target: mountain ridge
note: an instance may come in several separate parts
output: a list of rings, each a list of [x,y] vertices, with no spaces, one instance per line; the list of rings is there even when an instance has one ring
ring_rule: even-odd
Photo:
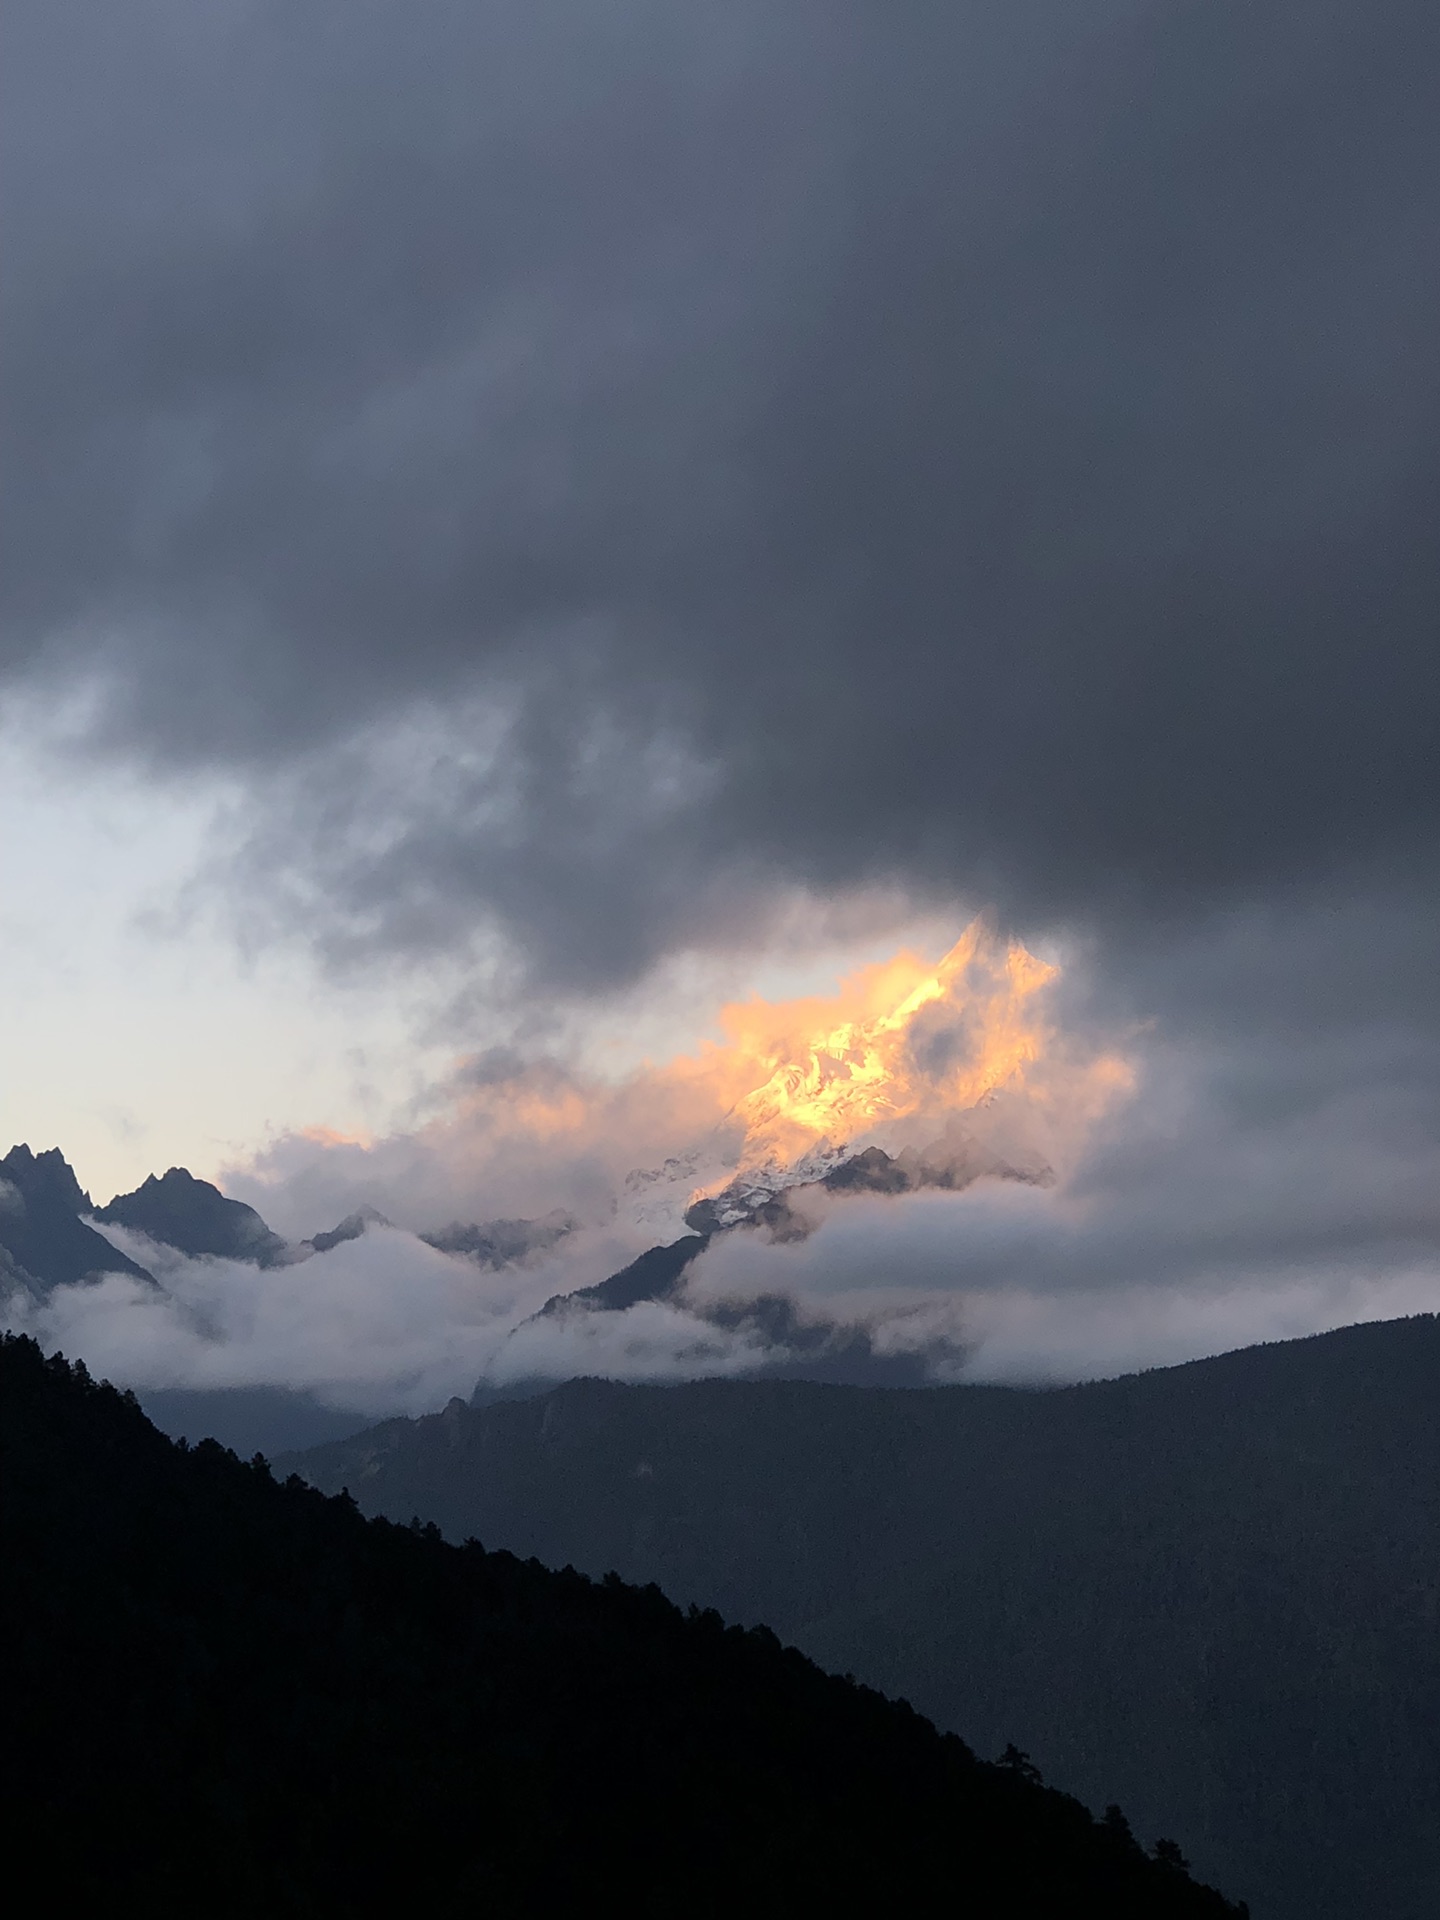
[[[1179,1832],[1207,1878],[1242,1887],[1269,1920],[1429,1920],[1440,1865],[1440,1387],[1440,1319],[1417,1315],[1102,1381],[1039,1391],[987,1385],[900,1390],[775,1381],[705,1381],[667,1387],[578,1380],[527,1401],[394,1421],[282,1463],[329,1490],[346,1485],[367,1512],[419,1513],[457,1536],[469,1531],[554,1564],[609,1568],[742,1620],[765,1620],[813,1657],[913,1700],[929,1716],[993,1753],[1012,1739],[1081,1799],[1119,1798],[1146,1831]]]
[[[214,1257],[249,1261],[263,1268],[285,1264],[295,1257],[283,1238],[272,1231],[254,1208],[224,1195],[218,1187],[191,1174],[187,1168],[172,1166],[163,1176],[149,1175],[136,1190],[116,1196],[107,1206],[93,1211],[93,1218],[102,1225],[119,1225],[170,1247],[190,1257]]]

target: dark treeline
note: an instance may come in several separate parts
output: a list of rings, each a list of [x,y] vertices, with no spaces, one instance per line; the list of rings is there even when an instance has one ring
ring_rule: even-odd
[[[1432,1920],[1440,1884],[1440,1321],[1423,1317],[1269,1346],[1143,1375],[1046,1392],[977,1386],[908,1391],[778,1382],[707,1382],[667,1388],[580,1381],[529,1401],[393,1422],[303,1456],[299,1467],[321,1487],[348,1485],[366,1510],[423,1517],[541,1560],[658,1583],[672,1598],[768,1625],[830,1670],[851,1671],[994,1755],[1011,1740],[1032,1753],[1048,1778],[1095,1806],[1118,1799],[1143,1835],[1175,1834],[1205,1878],[1242,1891],[1265,1920]]]
[[[1145,1854],[1116,1811],[1096,1822],[1078,1802],[1039,1784],[1017,1754],[1007,1766],[983,1763],[905,1706],[819,1669],[764,1630],[727,1629],[713,1612],[682,1614],[658,1593],[444,1541],[433,1527],[392,1525],[207,1443],[188,1449],[159,1435],[131,1399],[10,1337],[0,1345],[0,1554],[5,1703],[0,1738],[0,1796],[10,1829],[9,1872],[44,1890],[46,1909],[248,1916],[580,1912],[590,1905],[642,1915],[918,1911],[982,1915],[1224,1916],[1239,1911],[1188,1877],[1173,1846]]]

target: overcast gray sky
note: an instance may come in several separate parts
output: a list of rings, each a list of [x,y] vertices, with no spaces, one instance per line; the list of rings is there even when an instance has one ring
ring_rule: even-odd
[[[648,1001],[703,1026],[704,985],[863,948],[988,907],[1033,945],[1071,954],[1069,1020],[1088,1030],[1149,1028],[1131,1147],[1168,1154],[1127,1248],[1153,1246],[1155,1193],[1174,1189],[1173,1237],[1194,1233],[1196,1192],[1246,1167],[1248,1244],[1278,1240],[1301,1267],[1344,1239],[1358,1274],[1433,1260],[1435,1226],[1395,1193],[1440,1174],[1436,758],[1440,12],[1422,0],[825,1],[533,0],[2,0],[3,462],[0,683],[28,796],[6,825],[33,853],[5,912],[29,941],[98,890],[138,948],[95,947],[44,1032],[130,1020],[130,978],[203,949],[214,989],[189,990],[187,1019],[246,1032],[245,1098],[184,1108],[182,1070],[137,1082],[131,1122],[169,1157],[194,1112],[211,1166],[321,1121],[414,1135],[436,1047],[563,1045]],[[19,1137],[28,1103],[62,1118],[17,1021],[2,1111]],[[140,821],[124,859],[73,812],[124,790]],[[339,1029],[305,1084],[285,1063],[325,1006]],[[69,1055],[75,1108],[121,1107],[116,1051],[102,1097]],[[166,1021],[133,1015],[152,1056]],[[255,1090],[273,1048],[275,1101]]]

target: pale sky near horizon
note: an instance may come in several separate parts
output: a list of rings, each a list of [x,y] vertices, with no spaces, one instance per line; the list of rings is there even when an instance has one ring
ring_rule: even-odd
[[[313,1125],[353,1134],[394,1124],[428,1063],[394,997],[372,984],[343,991],[320,979],[303,953],[262,952],[249,960],[203,910],[187,925],[177,919],[180,894],[200,859],[209,822],[221,797],[198,783],[189,793],[152,789],[119,771],[78,776],[27,751],[11,732],[0,745],[0,1062],[0,1137],[61,1149],[99,1203],[174,1163],[211,1177],[223,1162],[249,1154],[274,1132]]]

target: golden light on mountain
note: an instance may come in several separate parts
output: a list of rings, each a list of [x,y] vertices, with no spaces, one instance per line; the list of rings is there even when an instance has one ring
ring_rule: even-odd
[[[1058,1175],[1080,1149],[1093,1123],[1133,1082],[1126,1060],[1062,1029],[1053,991],[1061,970],[980,918],[938,959],[907,949],[840,980],[832,994],[773,1000],[756,995],[721,1008],[717,1035],[690,1051],[611,1080],[576,1073],[554,1058],[461,1080],[456,1110],[430,1134],[434,1145],[469,1160],[480,1147],[490,1168],[517,1173],[490,1203],[497,1211],[549,1204],[550,1184],[561,1165],[584,1168],[577,1195],[613,1181],[624,1213],[656,1238],[679,1230],[689,1204],[736,1183],[762,1191],[824,1176],[844,1158],[869,1145],[959,1157],[977,1169],[994,1163]]]
[[[695,1113],[709,1108],[715,1121],[652,1171],[632,1174],[625,1186],[642,1219],[657,1229],[683,1212],[703,1200],[716,1200],[721,1221],[745,1215],[769,1193],[823,1178],[866,1146],[919,1156],[916,1184],[961,1186],[989,1171],[1048,1181],[1073,1161],[1096,1119],[1134,1084],[1127,1061],[1060,1032],[1051,992],[1060,970],[977,918],[938,962],[907,950],[842,980],[835,995],[772,1002],[757,996],[721,1010],[722,1037],[647,1077],[650,1095]]]
[[[743,1130],[742,1165],[798,1162],[819,1147],[839,1148],[910,1116],[972,1109],[1001,1088],[1018,1085],[1045,1048],[1050,1031],[1037,996],[1058,974],[1017,942],[1003,942],[977,919],[936,965],[908,951],[855,974],[834,997],[774,1003],[757,998],[723,1009],[724,1042],[702,1050],[694,1065],[731,1092],[727,1118]]]

